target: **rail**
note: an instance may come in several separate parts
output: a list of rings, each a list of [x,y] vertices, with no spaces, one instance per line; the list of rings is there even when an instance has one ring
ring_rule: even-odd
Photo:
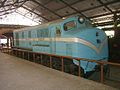
[[[84,61],[92,62],[96,63],[100,65],[100,82],[103,83],[104,81],[104,65],[108,64],[107,65],[119,66],[120,68],[120,64],[119,63],[115,63],[104,61],[99,61],[93,60],[82,58],[77,58],[69,56],[63,56],[51,54],[45,53],[35,52],[26,50],[16,49],[8,48],[5,48],[1,49],[1,52],[3,52],[13,55],[20,57],[25,58],[27,54],[27,58],[26,59],[30,60],[30,56],[32,55],[32,58],[33,62],[36,62],[36,55],[40,55],[40,62],[38,63],[42,64],[42,59],[44,54],[45,55],[49,56],[49,60],[50,64],[49,62],[49,67],[52,68],[52,57],[57,57],[61,59],[61,71],[64,72],[64,60],[63,62],[64,58],[65,58],[73,60],[73,59],[78,60],[79,63],[78,68],[79,66],[78,71],[78,76],[81,76],[81,70],[80,65],[81,67],[80,62],[82,60],[86,60]]]

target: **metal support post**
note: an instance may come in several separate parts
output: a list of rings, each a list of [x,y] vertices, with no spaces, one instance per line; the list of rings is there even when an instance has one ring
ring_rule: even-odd
[[[64,72],[64,60],[62,56],[61,58],[61,63],[62,67],[61,68],[62,72]]]
[[[105,65],[101,64],[101,71],[100,78],[100,82],[103,83],[104,79],[104,66]]]
[[[52,68],[52,56],[50,56],[50,68]]]
[[[80,64],[80,60],[77,61],[79,62],[78,69],[78,76],[82,77],[81,76],[81,69]]]

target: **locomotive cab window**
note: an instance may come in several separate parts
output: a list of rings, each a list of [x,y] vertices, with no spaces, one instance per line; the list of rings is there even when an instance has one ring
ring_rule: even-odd
[[[72,29],[76,27],[76,25],[75,21],[71,21],[64,24],[64,30],[67,31]]]
[[[59,37],[61,36],[61,32],[60,27],[56,27],[56,36]]]

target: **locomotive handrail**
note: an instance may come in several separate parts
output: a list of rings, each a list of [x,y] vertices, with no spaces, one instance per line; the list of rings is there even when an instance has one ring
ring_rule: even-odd
[[[115,63],[106,61],[98,61],[90,59],[83,58],[79,58],[68,56],[64,56],[52,54],[47,53],[35,52],[26,50],[11,48],[4,48],[0,51],[3,52],[4,52],[5,49],[5,52],[9,52],[10,54],[9,50],[14,51],[19,51],[23,52],[32,53],[34,55],[35,54],[46,55],[50,56],[50,66],[52,69],[52,65],[51,61],[52,63],[51,57],[57,57],[61,58],[62,62],[62,64],[61,62],[62,66],[61,70],[64,71],[64,70],[63,66],[64,68],[63,58],[73,59],[72,60],[74,59],[79,61],[79,63],[78,68],[79,66],[78,73],[79,77],[81,72],[80,64],[80,60],[84,61],[93,62],[99,64],[101,67],[101,73],[100,74],[101,80],[100,80],[102,84],[104,80],[104,67],[102,67],[106,64],[110,65],[119,66],[120,68],[120,64],[119,63]]]
[[[107,64],[111,65],[120,66],[120,64],[119,63],[115,63],[106,61],[98,61],[90,59],[82,58],[81,57],[82,60],[90,62],[94,62],[100,64]]]
[[[82,60],[90,62],[94,62],[100,64],[107,64],[111,65],[120,66],[120,64],[119,63],[115,63],[106,61],[98,61],[90,59],[82,58],[73,57],[69,56],[64,56],[52,54],[46,53],[36,52],[25,50],[20,49],[6,48],[1,49],[4,50],[11,50],[22,51],[30,53],[39,54],[43,54],[51,56],[60,57],[71,59]]]
[[[51,56],[60,57],[71,59],[81,60],[90,62],[94,62],[100,64],[106,64],[113,65],[120,66],[120,64],[106,61],[97,61],[92,59],[80,58],[68,56],[64,56],[52,54],[47,53],[35,52],[26,50],[18,49],[10,49],[9,47],[9,50],[14,50],[27,52],[37,54],[43,54]],[[6,49],[7,49],[7,48],[6,47]]]
[[[64,56],[52,54],[46,53],[37,52],[25,50],[17,49],[10,49],[13,50],[22,51],[31,53],[38,54],[43,54],[51,56],[60,57],[68,58],[69,59],[73,59],[71,58],[75,59],[79,59],[81,58],[77,58],[69,56]]]

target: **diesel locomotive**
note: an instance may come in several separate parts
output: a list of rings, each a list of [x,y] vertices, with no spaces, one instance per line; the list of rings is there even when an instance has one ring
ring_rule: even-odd
[[[36,52],[40,52],[58,55],[75,57],[79,58],[83,58],[101,61],[107,61],[108,59],[108,46],[107,37],[104,31],[101,30],[95,27],[93,27],[89,20],[79,16],[73,16],[65,19],[57,20],[58,21],[49,22],[45,24],[35,26],[23,28],[18,30],[15,30],[13,34],[14,34],[14,47],[23,49],[30,50]],[[96,64],[96,63],[84,61],[80,61],[81,68],[84,70],[84,73],[95,70]],[[78,65],[80,63],[76,60],[72,60],[72,62],[74,65]]]

